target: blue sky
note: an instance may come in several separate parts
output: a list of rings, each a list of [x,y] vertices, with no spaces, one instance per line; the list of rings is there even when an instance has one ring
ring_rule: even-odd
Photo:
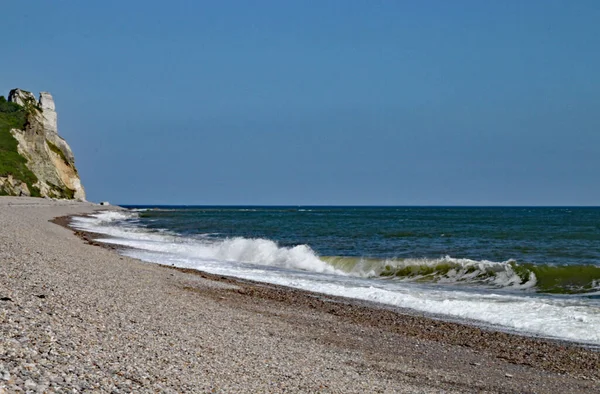
[[[16,87],[36,92],[49,90],[56,99],[60,134],[70,143],[89,199],[125,204],[444,205],[600,205],[600,2],[594,1],[223,1],[93,1],[51,1],[8,2],[2,6],[4,36],[0,69],[0,95]]]

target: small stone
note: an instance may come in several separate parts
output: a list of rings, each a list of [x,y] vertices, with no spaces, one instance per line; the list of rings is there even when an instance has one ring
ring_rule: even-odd
[[[512,374],[506,373],[505,372],[505,377],[511,378],[514,376]]]
[[[24,384],[24,387],[27,389],[34,390],[37,388],[37,384],[32,380],[31,379],[27,379]]]

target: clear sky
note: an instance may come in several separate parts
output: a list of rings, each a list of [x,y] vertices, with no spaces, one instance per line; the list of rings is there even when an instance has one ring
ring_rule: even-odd
[[[7,95],[10,88],[52,92],[57,106],[60,134],[70,143],[89,199],[125,204],[444,205],[600,205],[600,1],[479,1],[175,1],[38,1],[2,2],[3,41],[0,45],[0,94]]]

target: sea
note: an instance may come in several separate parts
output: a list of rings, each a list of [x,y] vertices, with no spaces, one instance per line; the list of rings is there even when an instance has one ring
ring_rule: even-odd
[[[373,302],[441,319],[464,322],[526,335],[570,341],[596,348],[600,347],[600,207],[435,207],[187,206],[126,206],[126,211],[101,211],[90,216],[73,218],[72,227],[104,235],[99,241],[123,246],[121,253],[147,262],[196,269],[205,272],[286,286],[326,294]]]

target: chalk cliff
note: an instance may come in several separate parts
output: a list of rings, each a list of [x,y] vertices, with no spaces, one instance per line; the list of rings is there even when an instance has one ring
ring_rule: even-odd
[[[32,93],[17,88],[10,92],[7,101],[0,95],[0,195],[19,195],[77,199],[85,200],[85,193],[74,162],[74,156],[68,144],[58,133],[55,105],[52,95],[47,92],[41,92],[38,101]]]

